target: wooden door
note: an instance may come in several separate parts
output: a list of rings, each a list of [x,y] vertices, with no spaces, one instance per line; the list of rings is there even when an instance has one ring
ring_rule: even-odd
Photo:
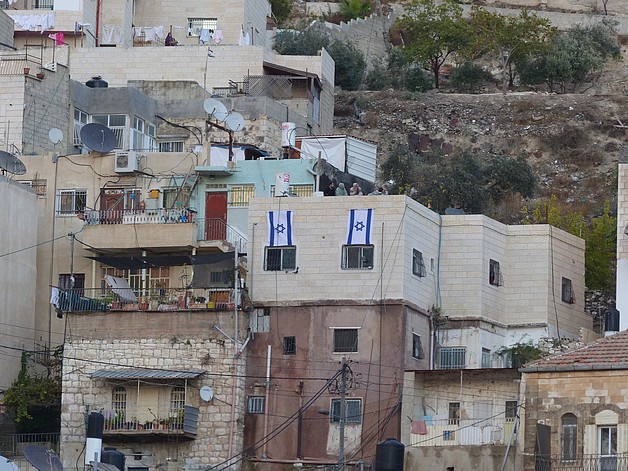
[[[205,240],[226,240],[227,209],[227,192],[207,192],[205,200]]]
[[[103,189],[102,188],[100,198],[101,223],[108,224],[118,224],[122,222],[124,209],[124,189]]]

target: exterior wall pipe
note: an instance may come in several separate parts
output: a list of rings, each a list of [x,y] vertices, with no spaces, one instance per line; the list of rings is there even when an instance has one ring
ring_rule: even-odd
[[[268,432],[268,415],[270,383],[270,377],[271,355],[272,346],[269,344],[267,347],[267,357],[266,380],[265,400],[264,407],[264,431],[263,429],[264,442],[262,454],[262,458],[267,458],[267,446],[268,442],[267,438]]]

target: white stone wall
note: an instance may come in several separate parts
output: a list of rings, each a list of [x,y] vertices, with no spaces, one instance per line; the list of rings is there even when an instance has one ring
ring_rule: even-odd
[[[13,40],[14,32],[14,23],[12,19],[2,10],[0,10],[0,42],[9,45],[13,45],[14,39]]]
[[[252,45],[262,46],[266,48],[270,48],[270,44],[266,30],[267,17],[271,16],[271,10],[270,3],[266,0],[251,0],[243,2],[244,14],[243,22],[242,26],[245,32],[249,33]]]
[[[0,136],[0,143],[4,151],[6,145],[13,145],[20,149],[22,144],[22,125],[24,108],[25,88],[26,77],[19,75],[14,76],[0,75],[0,89],[3,91],[0,94],[0,129],[4,130]]]
[[[18,183],[11,181],[0,174],[0,199],[5,210],[0,212],[0,249],[3,256],[0,263],[0,286],[2,291],[0,297],[0,310],[2,322],[0,330],[0,343],[4,347],[29,350],[33,348],[33,341],[44,334],[35,330],[35,295],[37,291],[36,280],[36,258],[37,250],[34,248],[38,241],[37,236],[38,223],[36,205],[37,197],[34,191]],[[6,354],[0,356],[0,390],[5,390],[11,386],[20,369],[20,360],[19,351],[4,350]]]
[[[618,166],[618,182],[617,217],[617,259],[616,282],[616,306],[620,313],[620,330],[624,330],[628,328],[628,235],[624,232],[628,226],[628,164],[621,162]]]

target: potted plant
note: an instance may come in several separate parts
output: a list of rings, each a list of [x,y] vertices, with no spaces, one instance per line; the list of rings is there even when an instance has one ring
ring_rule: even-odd
[[[30,68],[28,67],[24,67],[24,75],[29,75],[30,73]]]
[[[41,80],[42,78],[43,80],[45,76],[44,73],[40,72],[39,71],[36,75],[37,78]]]

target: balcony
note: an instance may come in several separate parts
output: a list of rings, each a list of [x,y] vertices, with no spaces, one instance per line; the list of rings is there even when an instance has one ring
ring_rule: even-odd
[[[411,433],[411,446],[423,447],[444,446],[470,446],[493,445],[507,445],[514,429],[514,422],[503,418],[487,419],[425,419],[426,430],[424,434]]]
[[[565,460],[558,456],[545,457],[535,456],[535,471],[624,471],[628,470],[628,454],[605,455],[581,455],[577,456],[572,460]]]
[[[173,437],[193,439],[197,433],[199,411],[198,408],[187,405],[176,414],[170,413],[163,418],[156,415],[152,408],[131,408],[119,413],[109,410],[104,410],[105,419],[104,423],[103,438],[130,439],[149,438],[153,440],[166,439]]]
[[[138,302],[128,300],[133,297],[128,294],[121,296],[112,289],[80,289],[59,290],[55,306],[60,312],[123,311],[191,311],[195,310],[218,311],[233,311],[235,307],[234,289],[216,289],[210,288],[178,289],[156,288],[145,290],[132,290]]]

